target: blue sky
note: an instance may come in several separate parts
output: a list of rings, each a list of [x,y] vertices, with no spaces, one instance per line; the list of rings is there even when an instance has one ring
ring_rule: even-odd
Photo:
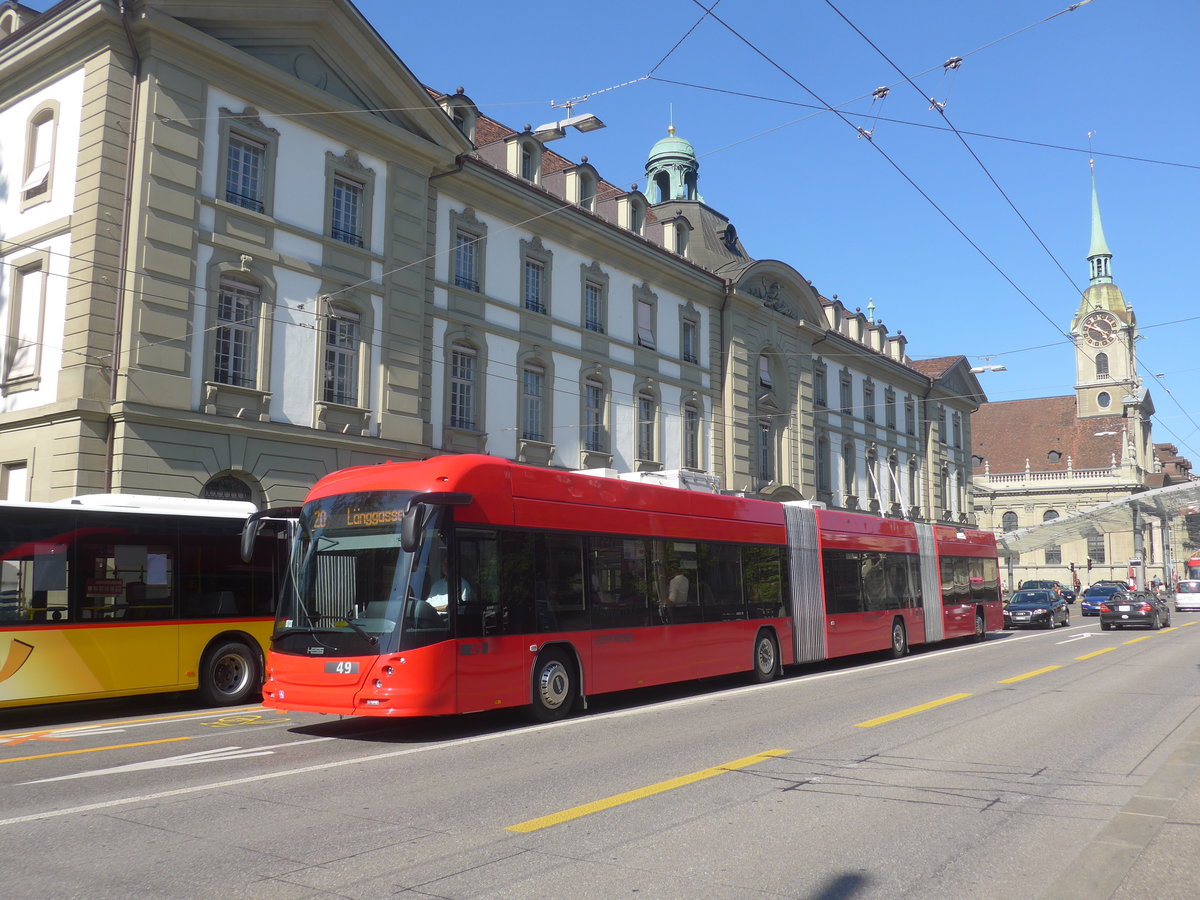
[[[575,160],[585,155],[611,183],[645,185],[643,162],[671,119],[700,155],[700,191],[707,203],[730,217],[752,256],[786,260],[827,296],[837,295],[851,310],[875,302],[877,319],[906,335],[914,358],[964,354],[974,363],[1005,364],[1007,371],[979,376],[990,400],[1069,395],[1074,385],[1074,352],[1064,336],[1087,283],[1090,203],[1089,134],[1113,275],[1138,317],[1141,372],[1157,407],[1154,439],[1175,444],[1200,467],[1200,322],[1191,275],[1200,245],[1196,205],[1200,197],[1200,131],[1192,91],[1199,82],[1200,3],[1195,0],[1092,0],[1069,12],[1062,0],[834,0],[720,0],[710,18],[694,0],[614,1],[586,4],[526,0],[518,7],[485,0],[460,0],[453,13],[417,20],[414,3],[357,0],[357,7],[421,81],[444,92],[462,85],[485,113],[517,129],[561,118],[550,102],[591,95],[576,111],[598,114],[608,128],[554,142],[553,149]],[[937,98],[964,145],[927,99]],[[879,85],[892,88],[881,104],[870,97]],[[953,56],[964,59],[958,70],[942,70]],[[837,106],[851,124],[819,108]],[[871,141],[857,136],[856,125],[873,130]]]

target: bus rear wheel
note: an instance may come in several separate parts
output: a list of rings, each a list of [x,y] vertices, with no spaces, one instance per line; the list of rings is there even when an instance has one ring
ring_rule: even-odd
[[[551,649],[538,658],[533,674],[531,716],[537,721],[548,722],[566,717],[574,707],[576,696],[575,674],[573,666],[562,651]]]
[[[237,640],[228,640],[211,647],[205,653],[201,663],[199,682],[199,694],[209,705],[233,705],[247,702],[253,693],[261,687],[261,679],[258,655],[252,648]]]
[[[973,638],[974,642],[981,642],[985,640],[986,634],[986,626],[984,616],[982,612],[976,612],[974,624],[974,633]]]
[[[892,658],[900,658],[906,655],[908,651],[908,645],[905,627],[902,620],[896,619],[893,624],[890,654]]]
[[[774,636],[769,632],[764,630],[759,632],[755,642],[753,662],[753,672],[754,680],[758,683],[768,683],[777,677],[780,668],[778,647]]]

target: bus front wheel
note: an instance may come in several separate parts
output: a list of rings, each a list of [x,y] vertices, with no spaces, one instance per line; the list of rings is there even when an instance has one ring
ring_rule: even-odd
[[[210,705],[233,705],[246,702],[261,685],[258,655],[252,648],[237,640],[228,640],[213,646],[205,653],[201,663],[199,689],[202,698]]]
[[[575,673],[573,666],[562,651],[550,650],[538,658],[533,674],[531,715],[538,721],[546,722],[558,720],[568,715],[574,706],[576,698]]]
[[[900,658],[906,655],[908,651],[908,645],[905,627],[902,620],[896,619],[893,624],[892,630],[891,647],[890,653],[892,658]]]
[[[776,642],[772,634],[765,630],[759,632],[754,648],[753,667],[754,680],[758,683],[766,683],[772,681],[777,675],[779,671],[779,654]]]

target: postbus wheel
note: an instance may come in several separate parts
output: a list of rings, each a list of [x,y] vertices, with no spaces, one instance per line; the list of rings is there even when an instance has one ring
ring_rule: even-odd
[[[566,717],[572,710],[575,704],[577,693],[574,667],[562,650],[550,649],[539,656],[534,668],[531,695],[532,699],[531,714],[535,720],[545,722],[553,721]]]
[[[766,683],[772,681],[779,673],[779,654],[777,644],[774,637],[769,630],[764,629],[759,632],[755,642],[753,661],[753,672],[754,680],[758,683]]]
[[[203,656],[200,669],[199,691],[203,699],[211,705],[233,705],[246,702],[261,685],[258,654],[243,642],[234,638],[211,646]]]
[[[902,619],[896,618],[893,623],[892,630],[891,647],[890,651],[892,658],[900,658],[904,656],[908,653],[908,645],[905,627]]]

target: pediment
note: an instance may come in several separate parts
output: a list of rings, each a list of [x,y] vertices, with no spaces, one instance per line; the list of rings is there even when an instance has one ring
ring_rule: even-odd
[[[753,263],[744,270],[736,282],[736,290],[760,301],[763,306],[791,319],[819,324],[824,320],[818,293],[809,282],[794,269],[786,264],[775,260],[766,260]]]

